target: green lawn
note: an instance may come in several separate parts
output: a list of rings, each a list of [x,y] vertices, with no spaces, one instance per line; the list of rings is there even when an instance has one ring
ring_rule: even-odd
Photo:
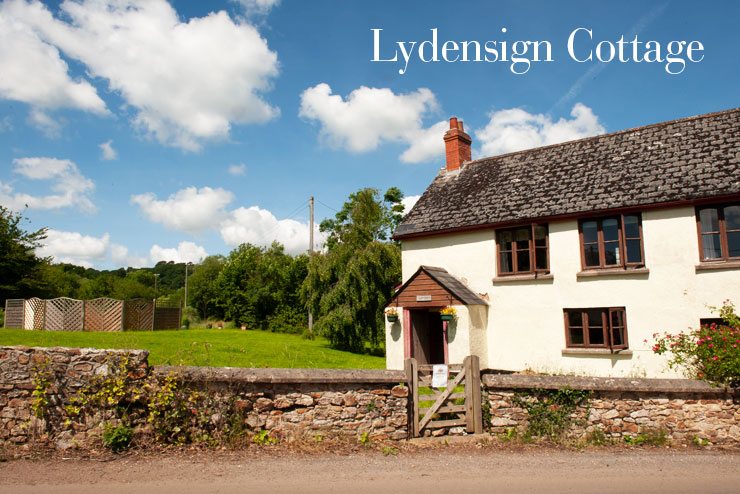
[[[295,368],[385,368],[385,358],[356,354],[331,349],[326,340],[319,338],[313,341],[304,339],[298,335],[227,329],[198,329],[146,332],[142,331],[114,333],[100,332],[58,332],[0,329],[0,345],[88,347],[106,349],[146,349],[150,351],[149,363],[153,365],[178,365]]]

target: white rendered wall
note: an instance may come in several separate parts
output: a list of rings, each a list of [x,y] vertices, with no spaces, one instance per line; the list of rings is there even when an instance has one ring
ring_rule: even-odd
[[[466,348],[479,354],[488,368],[517,371],[527,369],[547,373],[563,373],[583,375],[668,377],[676,374],[667,370],[663,359],[651,353],[652,334],[656,332],[676,332],[697,326],[701,317],[713,317],[707,305],[719,306],[728,297],[740,306],[740,269],[695,271],[699,258],[695,214],[693,206],[642,212],[645,259],[649,274],[592,277],[577,279],[576,275],[581,269],[577,219],[549,223],[550,263],[553,279],[495,283],[495,230],[479,231],[407,240],[402,243],[403,277],[405,282],[421,265],[440,266],[463,281],[472,291],[490,297],[490,306],[484,309],[482,323],[487,330],[476,333],[475,327],[456,348],[450,347],[450,358]],[[630,355],[562,355],[565,346],[563,308],[618,307],[626,307]],[[403,338],[387,340],[388,364],[390,368],[401,368],[403,357]],[[461,338],[471,314],[468,310],[460,310],[456,338]]]

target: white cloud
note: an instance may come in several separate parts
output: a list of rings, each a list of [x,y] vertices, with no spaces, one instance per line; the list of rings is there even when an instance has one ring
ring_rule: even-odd
[[[47,57],[33,63],[30,67],[47,66],[53,54],[58,60],[55,75],[70,84],[66,66],[56,50],[86,65],[90,77],[101,77],[137,111],[133,121],[135,127],[164,144],[197,151],[207,141],[227,138],[232,124],[263,123],[278,115],[279,110],[264,101],[262,94],[270,89],[271,79],[278,74],[277,56],[251,24],[234,21],[223,11],[183,22],[171,5],[164,0],[94,0],[64,1],[60,7],[60,18],[55,18],[44,5],[20,0],[9,0],[3,10],[13,27],[12,35],[24,34],[27,44],[34,42],[36,51],[46,48]],[[64,91],[58,90],[50,100],[59,106],[63,103],[102,113],[106,109],[90,85],[84,81]],[[50,85],[42,80],[33,82],[42,88],[37,91],[46,94]],[[6,92],[6,97],[20,100],[19,94]],[[18,57],[11,53],[12,62]]]
[[[30,125],[40,130],[49,138],[57,138],[61,135],[62,125],[61,123],[52,117],[46,112],[36,108],[30,111],[27,121]]]
[[[284,245],[287,252],[294,254],[302,253],[307,251],[309,242],[309,224],[290,219],[278,220],[271,212],[255,206],[248,208],[241,207],[231,212],[230,216],[220,224],[220,234],[227,245],[234,246],[247,242],[261,246],[268,246],[275,240]],[[325,234],[318,231],[318,225],[315,225],[314,238],[316,248],[320,247],[325,241]]]
[[[208,255],[204,247],[197,245],[192,242],[185,241],[179,243],[177,248],[163,248],[158,245],[153,245],[149,255],[153,265],[160,261],[173,261],[177,263],[186,262],[198,263]]]
[[[53,262],[62,263],[68,263],[90,268],[109,260],[116,266],[130,267],[141,267],[147,265],[147,257],[129,256],[128,247],[110,242],[110,236],[107,232],[100,237],[85,235],[78,232],[68,232],[49,229],[47,233],[47,238],[43,241],[41,246],[35,250],[36,254],[42,257],[51,257]]]
[[[307,224],[291,219],[278,220],[270,211],[254,206],[248,208],[242,207],[229,211],[225,208],[234,198],[234,194],[221,188],[213,189],[209,187],[200,188],[188,187],[170,195],[168,199],[160,201],[151,193],[132,196],[131,203],[138,205],[150,221],[161,223],[168,229],[192,233],[197,233],[213,230],[219,231],[224,242],[231,247],[247,242],[261,246],[269,246],[274,240],[284,245],[287,251],[294,254],[308,250],[309,228]],[[153,262],[164,259],[162,252],[166,252],[172,257],[174,250],[155,246],[149,255]],[[325,242],[325,235],[317,230],[319,225],[315,225],[314,237],[317,249]]]
[[[421,129],[408,137],[410,147],[401,154],[400,158],[401,162],[416,163],[430,161],[444,156],[445,152],[444,135],[449,128],[449,123],[446,121],[441,121],[425,129]]]
[[[53,158],[35,157],[14,159],[14,172],[32,180],[53,180],[50,190],[55,193],[44,196],[34,196],[26,193],[14,192],[10,185],[4,184],[0,189],[0,202],[10,208],[18,210],[25,208],[45,210],[73,207],[85,212],[94,212],[96,208],[89,197],[95,187],[94,182],[83,175],[72,161]]]
[[[279,4],[281,0],[232,0],[240,4],[244,7],[246,15],[259,14],[267,14],[271,9]]]
[[[243,164],[235,165],[230,165],[228,169],[228,173],[235,176],[242,176],[246,174],[246,165],[242,163]]]
[[[226,217],[227,213],[224,209],[234,198],[234,194],[224,189],[205,187],[198,189],[194,187],[188,187],[170,195],[168,199],[163,201],[158,200],[153,192],[131,196],[131,203],[138,205],[151,221],[161,223],[168,229],[194,233],[211,229]]]
[[[127,260],[129,251],[127,247],[117,244],[111,244],[110,249],[110,255],[112,260],[114,264],[120,265],[124,265]]]
[[[0,133],[13,130],[13,126],[11,118],[8,114],[7,116],[6,116],[0,120]]]
[[[401,202],[404,206],[404,214],[408,214],[408,213],[413,207],[420,198],[422,196],[418,195],[415,195],[411,196],[407,196],[403,198]]]
[[[332,88],[327,84],[321,83],[304,91],[301,96],[301,105],[298,116],[320,123],[322,137],[331,147],[347,149],[352,152],[364,152],[373,150],[385,142],[400,142],[410,146],[401,156],[402,160],[408,162],[419,162],[443,154],[442,133],[438,135],[438,142],[432,139],[431,132],[436,132],[445,123],[439,122],[429,129],[422,128],[422,119],[427,113],[438,110],[438,104],[434,95],[429,89],[421,88],[414,92],[406,94],[396,94],[388,88],[370,88],[363,86],[351,92],[345,100],[341,95],[332,94]]]
[[[542,114],[531,114],[519,108],[501,110],[490,113],[490,121],[484,128],[475,132],[475,136],[481,143],[481,152],[483,156],[491,156],[583,138],[604,133],[605,129],[599,122],[597,117],[590,108],[578,102],[571,111],[571,119],[562,118],[555,122],[549,116]]]
[[[113,160],[117,159],[118,155],[116,151],[112,146],[112,140],[109,140],[98,145],[101,150],[101,158],[104,160]]]
[[[37,30],[21,19],[27,15],[38,16],[47,11],[45,7],[39,3],[29,3],[19,0],[9,0],[0,4],[0,65],[2,72],[0,79],[0,98],[24,102],[32,106],[32,122],[42,126],[54,121],[42,111],[63,108],[72,108],[103,115],[107,113],[106,105],[89,82],[72,80],[68,74],[68,66],[60,56],[58,49],[41,38]]]
[[[43,257],[52,257],[54,262],[69,263],[91,268],[94,263],[105,261],[111,244],[108,232],[101,237],[88,236],[75,232],[66,232],[49,229],[42,246],[36,249],[36,254]]]

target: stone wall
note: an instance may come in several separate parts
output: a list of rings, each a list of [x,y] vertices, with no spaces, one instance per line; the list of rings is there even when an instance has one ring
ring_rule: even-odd
[[[230,400],[235,400],[232,405],[242,410],[247,425],[252,429],[274,431],[284,437],[342,435],[354,437],[366,434],[372,439],[406,439],[408,435],[408,389],[404,384],[404,372],[383,370],[301,369],[268,369],[189,367],[162,367],[154,367],[155,374],[162,376],[173,373],[179,376],[185,386],[208,393],[210,397],[224,404]]]
[[[644,379],[501,375],[489,374],[482,377],[482,384],[490,408],[491,420],[489,426],[493,433],[503,433],[512,428],[524,431],[528,424],[527,411],[513,403],[514,394],[539,389],[560,389],[565,387],[591,391],[590,398],[577,407],[572,416],[573,420],[569,435],[585,437],[596,430],[602,431],[606,437],[616,439],[661,433],[674,443],[685,443],[693,441],[707,441],[713,444],[737,444],[740,440],[740,391],[724,388],[714,388],[704,382],[678,379]]]
[[[196,423],[194,435],[207,434],[209,438],[219,437],[229,427],[249,433],[265,430],[282,440],[302,437],[331,436],[367,437],[371,439],[406,439],[408,434],[407,419],[408,393],[403,372],[383,370],[268,369],[177,367],[148,367],[148,351],[118,351],[89,349],[0,347],[0,443],[24,444],[36,441],[62,448],[85,444],[99,439],[103,423],[120,424],[113,408],[89,414],[70,415],[68,409],[83,388],[97,378],[118,373],[121,361],[126,360],[128,382],[145,386],[151,396],[166,390],[163,384],[170,375],[176,380],[177,389],[186,391],[199,400],[189,411],[208,416]],[[147,419],[147,406],[142,399],[126,415],[138,438],[145,442],[158,434]],[[37,413],[41,397],[46,402],[41,413]],[[33,395],[40,384],[44,391]]]
[[[0,346],[0,442],[25,443],[33,439],[51,440],[60,438],[54,436],[70,437],[73,433],[62,434],[61,422],[64,407],[94,376],[106,375],[124,358],[128,359],[129,377],[132,381],[143,380],[148,374],[148,351],[138,350],[124,351],[51,347],[40,348]],[[77,427],[78,442],[86,439],[86,430]],[[46,392],[33,396],[37,386],[42,386]],[[42,413],[35,414],[34,403],[37,408],[43,408]],[[49,432],[59,432],[50,437]]]

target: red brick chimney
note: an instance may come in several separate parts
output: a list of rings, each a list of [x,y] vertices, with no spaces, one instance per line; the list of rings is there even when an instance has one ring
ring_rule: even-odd
[[[446,167],[447,171],[453,171],[458,169],[462,166],[463,162],[471,160],[471,137],[463,131],[463,121],[453,117],[450,120],[450,129],[445,133],[444,137],[446,152]]]

